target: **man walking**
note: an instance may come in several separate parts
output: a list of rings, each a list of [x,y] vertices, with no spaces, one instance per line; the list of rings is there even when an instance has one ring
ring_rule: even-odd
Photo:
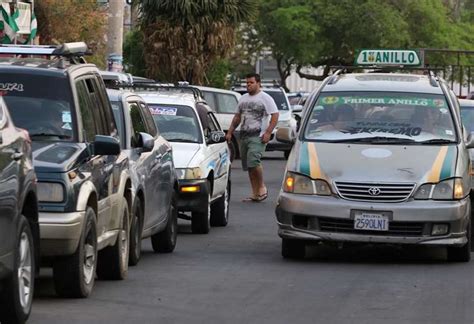
[[[263,180],[263,168],[261,163],[261,159],[266,146],[277,123],[279,114],[278,109],[272,97],[261,90],[261,82],[259,74],[253,73],[246,76],[247,93],[240,98],[238,105],[238,110],[233,119],[226,136],[227,142],[231,141],[233,131],[241,124],[240,133],[240,150],[243,170],[248,172],[252,190],[252,195],[243,201],[249,201],[260,202],[267,198],[268,192]]]

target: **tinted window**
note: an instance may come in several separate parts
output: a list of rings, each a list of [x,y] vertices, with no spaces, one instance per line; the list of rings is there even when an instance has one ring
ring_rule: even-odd
[[[285,93],[281,91],[264,91],[268,94],[273,98],[275,102],[278,109],[281,110],[289,110],[288,104],[287,102],[287,98]]]
[[[234,95],[218,93],[216,93],[216,95],[218,103],[218,112],[220,113],[224,113],[235,114],[237,111],[238,100],[237,99]]]
[[[158,132],[157,129],[156,125],[154,123],[153,118],[148,107],[145,103],[141,102],[139,103],[142,115],[147,127],[148,133],[154,137],[156,136]]]
[[[75,131],[75,116],[73,112],[73,102],[68,80],[62,77],[42,76],[28,74],[10,73],[2,73],[0,76],[0,89],[11,114],[14,124],[18,127],[27,129],[31,135],[43,134],[56,135],[58,136],[44,136],[40,139],[65,140],[70,140],[74,137]]]
[[[110,101],[114,118],[117,126],[121,144],[122,147],[125,147],[125,137],[126,135],[124,131],[124,123],[123,110],[122,103],[118,101]]]
[[[468,131],[470,133],[474,132],[474,105],[469,107],[461,105],[461,116],[463,124]]]
[[[416,142],[426,141],[434,139],[444,139],[452,141],[457,141],[452,115],[445,97],[441,95],[414,93],[401,93],[379,92],[368,93],[360,92],[336,92],[334,93],[322,93],[312,108],[306,119],[304,134],[305,138],[311,140],[344,140],[357,138],[380,137],[386,137],[409,140]]]
[[[215,97],[213,92],[203,91],[202,92],[204,98],[207,103],[213,111],[218,111],[219,109],[219,108],[216,103]]]
[[[174,142],[187,142],[202,143],[202,138],[199,123],[194,109],[190,106],[150,104],[148,105],[156,125],[159,130],[161,135],[169,141]]]
[[[131,121],[133,130],[133,133],[131,134],[132,138],[131,139],[132,147],[136,147],[138,142],[138,138],[137,134],[140,132],[145,133],[147,133],[146,127],[142,117],[140,113],[140,109],[137,103],[133,102],[128,104],[129,108]]]
[[[94,141],[95,135],[97,135],[96,125],[94,121],[95,117],[93,112],[94,108],[90,100],[89,95],[89,91],[84,80],[80,80],[76,82],[76,86],[78,97],[79,103],[79,107],[82,119],[82,124],[86,141],[90,142]]]

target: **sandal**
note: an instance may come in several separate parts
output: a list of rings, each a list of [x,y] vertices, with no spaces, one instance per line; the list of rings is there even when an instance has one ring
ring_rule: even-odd
[[[252,202],[256,201],[257,198],[253,196],[252,196],[242,199],[242,202]]]
[[[256,195],[258,196],[252,198],[252,201],[256,202],[260,202],[264,200],[268,197],[268,192],[265,193],[260,195]]]

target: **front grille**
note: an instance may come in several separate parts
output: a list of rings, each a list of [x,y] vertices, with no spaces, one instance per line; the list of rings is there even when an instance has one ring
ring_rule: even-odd
[[[339,194],[342,198],[350,200],[384,202],[398,202],[403,201],[409,198],[414,188],[415,184],[405,183],[374,183],[352,182],[335,182],[336,187]]]
[[[368,231],[358,230],[354,229],[354,220],[348,219],[326,218],[320,217],[318,218],[320,231],[327,232],[347,233],[362,234],[378,235],[397,236],[423,236],[424,223],[416,222],[389,222],[389,231]]]

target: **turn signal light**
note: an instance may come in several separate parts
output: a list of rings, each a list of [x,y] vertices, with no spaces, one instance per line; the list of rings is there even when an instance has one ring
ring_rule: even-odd
[[[180,188],[180,191],[183,193],[193,193],[198,192],[200,191],[200,187],[197,185],[193,186],[184,186]]]

